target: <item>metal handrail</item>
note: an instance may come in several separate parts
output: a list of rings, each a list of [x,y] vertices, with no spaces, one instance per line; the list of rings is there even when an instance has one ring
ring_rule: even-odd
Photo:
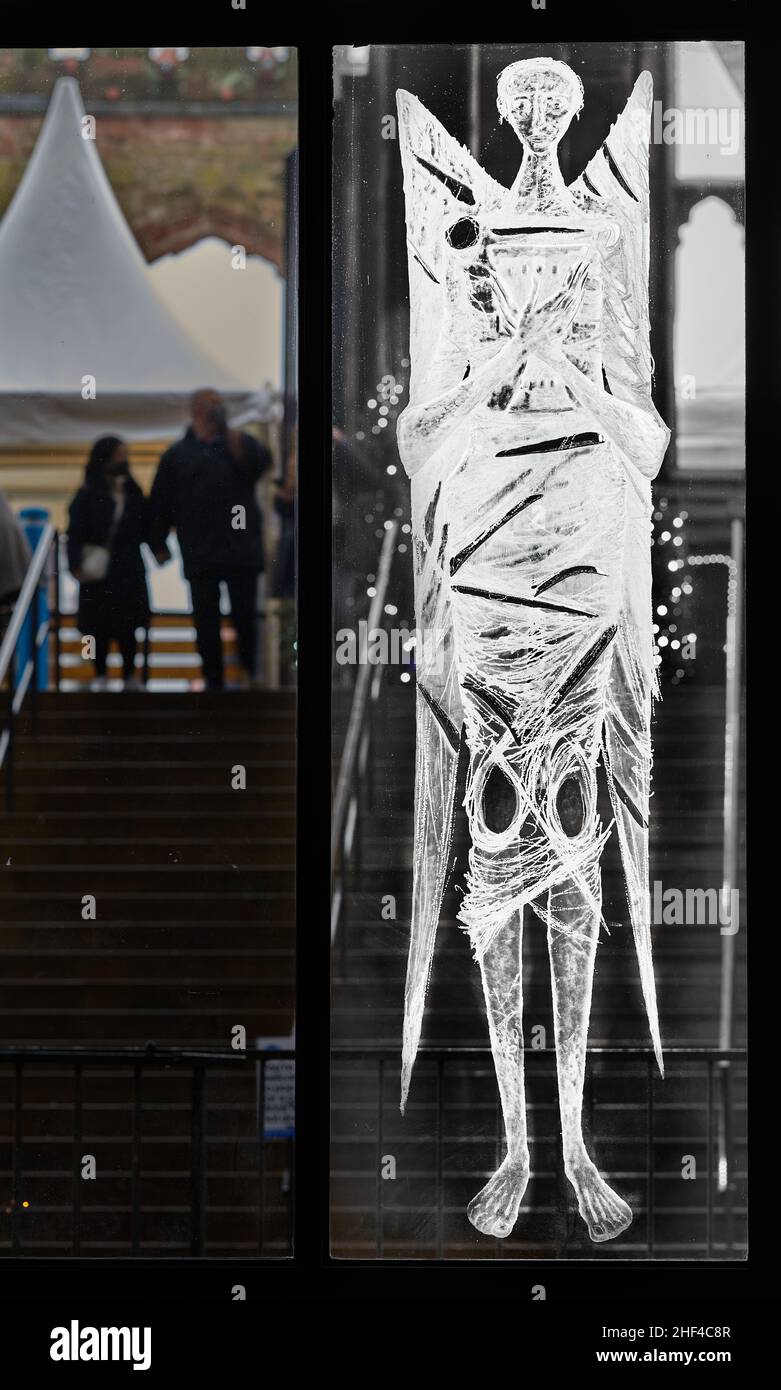
[[[728,911],[731,891],[739,886],[740,807],[739,784],[741,721],[740,695],[741,685],[740,663],[741,657],[743,606],[743,520],[733,517],[730,535],[730,552],[726,554],[691,554],[687,562],[691,566],[724,565],[727,575],[727,594],[725,694],[726,701],[724,749],[723,848],[722,896]],[[735,936],[731,933],[721,937],[720,1027],[719,1040],[721,1048],[729,1048],[732,1043],[735,982]],[[723,1066],[720,1078],[724,1096],[720,1113],[718,1143],[719,1149],[719,1191],[725,1191],[732,1166],[731,1137],[728,1131],[730,1071],[728,1066]]]
[[[5,766],[6,804],[8,812],[13,810],[14,790],[14,744],[15,722],[29,687],[31,697],[32,724],[35,731],[37,711],[37,686],[36,669],[39,650],[53,627],[55,638],[55,684],[59,689],[59,639],[60,617],[59,586],[60,569],[58,533],[52,523],[46,523],[40,535],[0,648],[0,687],[7,678],[8,692],[6,726],[0,738],[0,767]],[[54,554],[54,613],[39,623],[41,584],[51,550]],[[32,615],[31,654],[22,673],[15,672],[18,645],[29,614]]]
[[[47,523],[40,536],[13,611],[11,621],[0,645],[0,684],[4,680],[20,637],[23,625],[40,584],[49,551],[57,535],[55,528],[51,523]]]
[[[366,663],[361,663],[358,670],[343,751],[340,763],[332,810],[330,851],[331,855],[332,895],[331,938],[333,943],[339,925],[344,888],[344,867],[350,852],[349,840],[357,822],[357,798],[354,785],[368,761],[368,737],[367,718],[379,695],[383,667],[382,663],[375,667],[375,681],[370,681],[372,668]],[[378,627],[382,617],[399,527],[395,520],[385,532],[368,620],[369,631]]]

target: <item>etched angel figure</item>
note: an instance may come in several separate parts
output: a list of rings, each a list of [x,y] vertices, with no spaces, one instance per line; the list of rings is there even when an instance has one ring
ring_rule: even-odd
[[[507,1143],[506,1159],[468,1207],[469,1220],[483,1233],[504,1238],[515,1224],[530,1174],[524,1078],[522,939],[525,914],[533,912],[545,926],[549,955],[564,1165],[592,1241],[616,1238],[633,1220],[629,1205],[602,1179],[584,1145],[581,1114],[595,953],[602,919],[600,857],[614,824],[619,840],[642,989],[657,1061],[663,1071],[651,950],[648,857],[651,702],[656,692],[650,585],[651,480],[660,468],[670,435],[652,403],[648,300],[650,74],[642,73],[604,144],[575,183],[564,186],[556,148],[584,99],[575,71],[551,58],[513,62],[498,79],[498,109],[524,146],[519,173],[509,191],[487,175],[414,96],[398,92],[399,130],[404,173],[411,305],[410,402],[398,421],[398,449],[411,483],[418,641],[414,883],[402,1061],[402,1111],[420,1038],[425,997],[450,856],[458,766],[464,759],[470,841],[467,890],[458,914],[480,968]],[[603,826],[597,811],[597,765],[602,760],[614,818]]]

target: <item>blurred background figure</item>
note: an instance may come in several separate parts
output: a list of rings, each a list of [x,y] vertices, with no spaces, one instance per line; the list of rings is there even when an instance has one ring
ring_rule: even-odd
[[[294,684],[297,661],[297,635],[295,605],[296,581],[296,565],[295,560],[297,463],[296,434],[294,429],[284,478],[275,483],[274,508],[280,520],[280,524],[270,593],[272,598],[279,600],[279,623],[280,677],[283,684]]]
[[[4,494],[0,490],[0,642],[4,634],[31,558],[30,547]]]
[[[185,576],[190,585],[194,620],[206,689],[222,689],[224,684],[221,632],[220,585],[226,583],[246,685],[255,679],[257,650],[256,599],[259,576],[265,566],[262,520],[255,484],[272,468],[272,452],[248,433],[229,428],[222,394],[210,387],[194,392],[191,399],[191,422],[183,438],[164,452],[151,491],[150,547],[158,563],[165,564],[171,557],[166,540],[171,529],[176,528]]]
[[[276,483],[276,495],[274,501],[274,507],[280,519],[280,531],[275,560],[271,596],[281,599],[292,599],[295,594],[295,505],[297,474],[297,466],[295,442],[293,442],[287,464],[284,479]]]
[[[68,564],[79,585],[78,627],[83,637],[94,637],[95,678],[92,689],[107,689],[107,659],[111,640],[116,640],[121,653],[125,689],[143,689],[142,678],[135,672],[136,628],[148,626],[150,610],[145,571],[140,547],[147,538],[148,502],[129,472],[127,444],[115,436],[103,436],[94,443],[86,468],[84,482],[69,507]]]

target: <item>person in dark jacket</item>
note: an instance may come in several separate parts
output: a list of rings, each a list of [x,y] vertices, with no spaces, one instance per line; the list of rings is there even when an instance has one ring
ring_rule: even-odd
[[[32,557],[30,547],[17,518],[3,493],[0,490],[0,642],[6,629]]]
[[[295,595],[295,504],[296,482],[296,453],[294,444],[290,452],[287,469],[284,480],[276,483],[276,494],[274,498],[274,508],[280,518],[280,530],[275,561],[271,591],[271,596],[280,599],[292,599]]]
[[[140,546],[148,537],[148,502],[129,472],[127,444],[115,436],[104,436],[95,442],[86,467],[84,482],[69,506],[68,564],[79,585],[78,627],[83,636],[94,636],[96,677],[92,689],[107,688],[107,658],[111,640],[116,640],[120,648],[126,689],[142,689],[142,681],[135,671],[136,627],[148,625],[150,610],[145,570]],[[109,550],[108,564],[103,578],[90,577],[90,546]]]
[[[256,597],[258,577],[264,566],[262,519],[255,493],[256,483],[273,466],[270,451],[249,434],[228,428],[223,400],[216,390],[204,387],[191,397],[191,423],[183,437],[162,455],[151,492],[150,547],[160,565],[170,559],[166,536],[173,527],[177,532],[185,576],[190,585],[197,641],[207,688],[223,688],[223,666],[220,625],[220,583],[226,582],[242,665],[249,679],[254,678],[256,659]]]

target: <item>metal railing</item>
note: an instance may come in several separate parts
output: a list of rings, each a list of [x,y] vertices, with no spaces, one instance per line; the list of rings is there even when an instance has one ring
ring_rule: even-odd
[[[0,645],[0,688],[7,687],[6,716],[0,736],[0,768],[5,768],[6,807],[10,812],[13,808],[14,790],[14,745],[15,723],[29,690],[33,734],[37,728],[37,655],[50,634],[55,639],[52,657],[48,664],[48,687],[58,691],[67,680],[68,668],[63,661],[62,646],[75,626],[76,612],[62,611],[60,578],[68,567],[62,553],[67,537],[48,523],[40,536]],[[155,617],[166,619],[181,617],[182,623],[192,625],[193,617],[191,610],[158,609],[152,612],[148,623],[138,625],[141,630],[141,675],[145,685],[150,676],[151,633]],[[33,630],[32,652],[20,673],[18,669],[18,649],[27,628],[28,616]],[[45,581],[51,581],[51,605],[48,617],[41,620],[41,595]],[[261,619],[266,615],[261,611],[257,616]]]
[[[163,1047],[150,1043],[143,1047],[121,1047],[106,1049],[39,1047],[0,1047],[0,1075],[9,1065],[14,1072],[11,1172],[10,1237],[11,1255],[25,1254],[21,1239],[24,1181],[25,1110],[24,1083],[26,1068],[45,1066],[71,1069],[73,1077],[73,1104],[71,1190],[71,1225],[69,1251],[73,1256],[81,1253],[82,1209],[83,1077],[87,1069],[115,1067],[128,1068],[132,1074],[130,1153],[130,1255],[140,1255],[143,1209],[141,1198],[144,1097],[143,1076],[145,1069],[190,1070],[190,1172],[189,1177],[190,1255],[204,1256],[206,1241],[207,1193],[207,1074],[219,1067],[241,1068],[254,1064],[258,1069],[257,1108],[257,1172],[258,1256],[265,1253],[266,1178],[267,1174],[266,1145],[279,1140],[265,1137],[267,1070],[269,1063],[294,1060],[295,1051],[250,1049],[243,1052]],[[288,1198],[287,1251],[292,1247],[292,1197]],[[293,1174],[292,1153],[294,1138],[287,1138],[289,1171]]]
[[[14,789],[15,723],[29,688],[32,728],[34,733],[37,723],[37,675],[38,653],[52,630],[55,642],[55,687],[59,688],[59,646],[60,614],[59,591],[60,566],[58,533],[50,522],[44,528],[39,538],[0,648],[0,690],[6,682],[7,692],[5,726],[0,737],[0,768],[5,767],[5,794],[7,811],[13,811]],[[41,622],[41,593],[43,581],[51,575],[53,579],[53,612]],[[21,671],[17,670],[19,642],[26,628],[27,616],[31,615],[30,655]],[[53,554],[53,569],[46,569]]]
[[[341,923],[349,865],[356,879],[360,871],[361,819],[366,808],[371,805],[373,793],[374,714],[381,688],[385,662],[371,666],[360,657],[345,740],[338,773],[331,817],[331,941],[333,946]],[[385,532],[367,625],[369,634],[381,625],[398,533],[398,522],[394,521]],[[346,932],[341,932],[342,955],[340,964],[341,974],[346,974]]]
[[[742,518],[732,518],[730,530],[730,553],[690,554],[687,561],[690,567],[724,565],[727,575],[725,651],[725,703],[722,901],[727,911],[730,907],[731,890],[739,887],[741,803],[740,793],[741,703],[741,670],[744,575],[743,571],[744,525]],[[735,956],[735,934],[728,933],[721,936],[721,967],[719,1043],[722,1048],[730,1048],[733,1036],[736,965]],[[726,1069],[721,1079],[725,1092],[720,1110],[719,1139],[719,1187],[724,1188],[723,1168],[729,1143],[728,1129],[730,1109],[729,1094],[730,1073]]]
[[[716,1111],[732,1093],[716,1084],[717,1075],[746,1062],[746,1050],[702,1047],[669,1047],[663,1052],[670,1071],[678,1062],[700,1064],[704,1067],[706,1117],[705,1258],[721,1258],[724,1251],[714,1252],[714,1217],[716,1213],[715,1190],[725,1194],[721,1208],[727,1220],[727,1248],[733,1248],[733,1209],[735,1193],[734,1156],[734,1127],[729,1116],[724,1127],[730,1138],[730,1151],[724,1159],[716,1143]],[[609,1046],[588,1047],[584,1110],[594,1121],[593,1069],[587,1063],[598,1059],[620,1062],[641,1062],[646,1074],[645,1095],[641,1102],[646,1115],[644,1143],[644,1180],[646,1204],[645,1256],[656,1257],[656,1180],[657,1108],[665,1103],[655,1095],[655,1054],[651,1047]],[[434,1063],[434,1136],[434,1170],[435,1198],[434,1202],[436,1258],[445,1256],[445,1072],[449,1064],[493,1066],[489,1046],[422,1046],[418,1049],[418,1064]],[[385,1077],[387,1065],[392,1062],[398,1078],[401,1060],[398,1049],[381,1047],[354,1047],[337,1045],[332,1048],[332,1064],[343,1062],[371,1062],[377,1069],[377,1105],[374,1135],[376,1142],[375,1228],[377,1257],[383,1258],[384,1248],[385,1185],[381,1175],[387,1143],[385,1131]],[[495,1134],[497,1168],[503,1156],[503,1126],[501,1107],[497,1098]],[[524,1055],[527,1062],[555,1058],[555,1048],[526,1048]],[[724,1175],[714,1171],[725,1161],[729,1171]],[[446,1142],[451,1150],[456,1142],[448,1133]],[[717,1180],[725,1175],[724,1186]]]

